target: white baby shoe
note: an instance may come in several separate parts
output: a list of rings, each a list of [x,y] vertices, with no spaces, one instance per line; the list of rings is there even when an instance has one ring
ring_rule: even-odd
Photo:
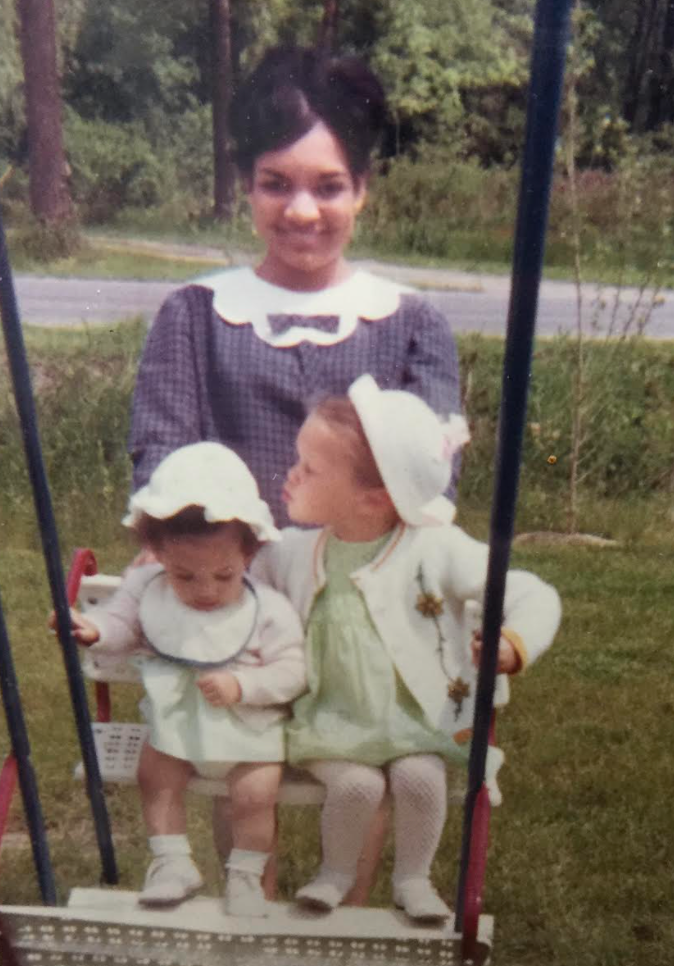
[[[393,892],[394,904],[404,910],[410,918],[420,921],[433,922],[444,921],[452,916],[452,911],[439,896],[431,883],[429,878],[425,876],[415,876],[402,879],[394,884]]]
[[[176,905],[201,888],[203,884],[203,880],[196,866],[189,855],[166,854],[154,858],[148,868],[143,889],[139,896],[139,901],[142,905],[153,906]]]
[[[233,848],[225,865],[227,879],[224,894],[224,909],[227,915],[246,917],[263,917],[269,915],[269,904],[265,897],[262,884],[262,877],[269,857],[268,853]]]
[[[254,872],[232,868],[227,870],[227,878],[224,895],[224,907],[226,914],[233,916],[252,917],[263,917],[268,915],[268,904],[264,894],[260,876]]]
[[[353,875],[342,873],[328,869],[321,869],[315,878],[296,892],[295,898],[303,906],[323,911],[329,911],[337,907],[344,899],[354,883],[355,879]]]

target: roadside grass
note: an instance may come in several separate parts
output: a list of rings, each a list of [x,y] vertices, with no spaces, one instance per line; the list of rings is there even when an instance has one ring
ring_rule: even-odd
[[[661,527],[628,544],[610,550],[539,545],[515,550],[513,563],[533,570],[557,586],[564,601],[564,620],[554,647],[528,672],[513,683],[511,703],[499,716],[498,739],[508,758],[501,774],[505,804],[494,812],[484,911],[496,916],[495,966],[539,966],[541,962],[565,966],[664,966],[672,961],[671,870],[674,854],[671,819],[674,772],[670,767],[674,728],[671,682],[674,666],[668,629],[674,585],[672,528]],[[39,551],[25,548],[36,540],[28,531],[4,544],[0,560],[0,586],[28,723],[60,900],[75,886],[97,887],[101,873],[84,786],[73,782],[70,771],[79,754],[58,646],[44,628],[50,599]],[[282,809],[280,845],[280,891],[285,899],[312,873],[318,858],[318,809]],[[147,856],[135,789],[116,787],[107,791],[122,888],[139,889]],[[11,814],[9,847],[1,855],[0,903],[36,903],[39,897],[19,801]],[[190,807],[190,833],[211,894],[219,893],[219,875],[211,844],[209,800],[193,798]],[[462,815],[459,808],[450,813],[434,875],[443,895],[454,901]],[[91,527],[88,541],[98,551],[101,570],[119,570],[134,550],[122,535],[111,540],[106,522]],[[136,718],[137,689],[118,687],[115,708],[120,719]],[[372,903],[388,904],[392,855],[389,843]],[[462,508],[462,522],[481,535],[489,524],[484,508]],[[4,755],[9,745],[3,729],[0,748]],[[522,495],[522,516],[526,516],[527,492]]]
[[[187,252],[178,256],[159,252],[150,252],[131,241],[116,246],[92,240],[84,243],[80,251],[63,258],[41,260],[27,254],[19,246],[13,245],[10,231],[8,241],[12,267],[15,272],[43,276],[180,281],[185,281],[202,272],[211,271],[215,268],[228,265],[229,261],[224,255],[220,258],[210,258]]]
[[[28,253],[14,239],[13,230],[7,232],[13,271],[26,274],[72,277],[183,281],[215,268],[255,260],[262,250],[259,240],[251,234],[249,225],[237,223],[231,227],[216,224],[168,226],[160,216],[156,223],[148,215],[140,220],[132,217],[96,229],[86,228],[81,249],[68,257],[40,259]],[[452,270],[474,274],[507,276],[511,273],[514,229],[467,228],[450,232],[441,253],[419,252],[381,237],[373,230],[357,234],[349,251],[353,259],[370,259],[411,267]],[[656,266],[650,254],[630,249],[634,261],[627,263],[623,252],[602,246],[595,251],[590,246],[583,254],[583,278],[586,283],[608,286],[674,288],[674,263],[663,253]],[[574,281],[573,255],[566,240],[551,236],[547,244],[544,275],[549,280]],[[427,288],[443,288],[428,282]]]
[[[606,480],[583,495],[581,528],[617,539],[620,546],[602,549],[541,542],[514,547],[512,564],[529,568],[559,587],[565,616],[553,649],[513,684],[511,704],[499,717],[498,740],[508,756],[502,774],[504,805],[494,812],[484,909],[496,917],[495,966],[664,966],[672,960],[671,882],[674,709],[672,694],[671,601],[674,595],[674,525],[670,487],[635,486],[648,478],[639,453],[665,446],[652,483],[671,467],[672,448],[666,446],[665,424],[671,417],[672,348],[643,346],[612,374],[622,391],[606,418],[612,429],[605,437],[617,445],[620,423],[635,421],[635,434],[624,439],[610,486],[632,480],[634,485],[607,497]],[[129,401],[146,326],[134,320],[110,330],[26,330],[26,343],[36,391],[45,461],[52,489],[64,566],[76,545],[94,548],[102,571],[120,571],[136,548],[120,526],[130,476],[125,450]],[[44,628],[50,600],[4,361],[0,359],[0,589],[28,724],[60,899],[64,903],[72,886],[98,886],[100,871],[92,824],[83,786],[70,778],[79,754],[59,647]],[[469,401],[474,439],[465,463],[458,523],[477,537],[486,538],[502,345],[472,336],[460,341],[462,369],[471,380]],[[547,342],[535,358],[532,415],[542,424],[543,443],[531,438],[525,448],[517,531],[564,529],[563,487],[547,463],[546,419],[561,420],[560,349]],[[318,859],[318,810],[284,809],[281,816],[280,891],[286,899],[312,873]],[[139,888],[147,859],[136,790],[117,787],[107,793],[123,889]],[[16,801],[0,860],[0,903],[40,902],[21,805]],[[210,835],[210,801],[194,798],[190,810],[190,833],[211,894],[221,888]],[[461,831],[461,810],[452,810],[434,872],[443,895],[454,901]],[[123,720],[137,716],[138,690],[121,687],[115,700],[116,716]],[[392,852],[389,844],[372,902],[388,905]],[[659,417],[657,437],[649,437],[640,394],[646,380],[651,409]],[[4,724],[0,728],[0,755],[10,748]],[[600,451],[600,466],[610,460]]]

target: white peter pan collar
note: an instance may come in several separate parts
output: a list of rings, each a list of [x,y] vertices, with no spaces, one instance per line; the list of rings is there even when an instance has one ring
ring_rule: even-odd
[[[314,292],[298,292],[282,288],[260,279],[249,266],[236,269],[222,271],[197,280],[197,283],[213,290],[213,309],[224,321],[233,325],[251,324],[257,336],[273,347],[290,347],[306,341],[319,345],[330,345],[348,338],[353,333],[360,318],[370,321],[376,321],[390,316],[399,308],[401,295],[414,290],[407,287],[358,269],[342,283]],[[268,319],[270,315],[291,315],[311,318],[319,316],[338,317],[339,321],[336,331],[328,332],[309,326],[292,326],[279,334],[273,332]]]

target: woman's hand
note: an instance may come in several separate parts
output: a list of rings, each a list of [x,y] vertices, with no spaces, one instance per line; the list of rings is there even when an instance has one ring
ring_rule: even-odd
[[[214,707],[228,707],[240,702],[242,696],[240,684],[235,676],[230,672],[218,670],[203,673],[198,677],[196,682],[206,701]]]
[[[72,636],[81,644],[88,645],[98,642],[100,635],[98,629],[95,624],[83,616],[80,612],[71,607],[70,612]],[[48,620],[48,625],[53,631],[56,626],[56,613],[52,611]]]
[[[503,636],[501,636],[499,642],[497,668],[497,673],[513,674],[519,670],[521,664],[519,656],[512,643]],[[475,631],[471,643],[472,656],[473,664],[477,667],[479,666],[483,645],[481,631]]]

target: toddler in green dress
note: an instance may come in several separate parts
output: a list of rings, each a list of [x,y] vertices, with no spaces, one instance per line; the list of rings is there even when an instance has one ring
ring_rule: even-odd
[[[280,543],[265,547],[254,563],[254,573],[289,597],[305,624],[308,692],[295,701],[287,733],[289,761],[306,768],[327,787],[321,822],[323,857],[319,874],[296,894],[301,904],[331,910],[344,899],[355,881],[357,863],[372,819],[387,792],[394,805],[395,862],[393,872],[393,901],[415,920],[443,920],[452,914],[431,884],[430,871],[446,817],[446,763],[467,761],[480,639],[466,644],[466,601],[483,599],[489,548],[453,525],[454,507],[445,496],[453,454],[469,439],[464,419],[454,416],[445,425],[420,398],[403,391],[380,390],[372,377],[366,374],[352,384],[347,397],[324,400],[307,417],[297,439],[297,461],[288,474],[283,494],[292,521],[321,529],[286,528]],[[512,674],[541,654],[552,642],[561,615],[557,592],[531,573],[515,570],[508,573],[498,671]],[[486,778],[492,800],[499,798],[494,774],[504,758],[500,749],[490,748]]]

